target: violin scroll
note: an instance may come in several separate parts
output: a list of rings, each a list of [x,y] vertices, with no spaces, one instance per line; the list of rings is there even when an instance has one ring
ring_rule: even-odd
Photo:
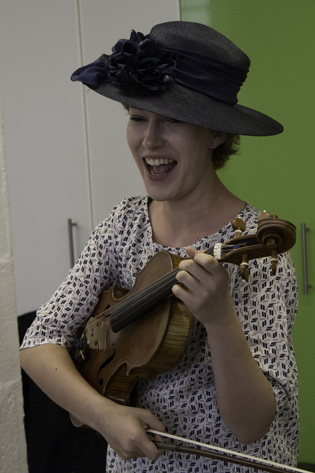
[[[252,235],[239,236],[242,226],[238,219],[232,223],[236,231],[236,237],[222,246],[222,255],[220,259],[223,262],[227,262],[240,265],[241,277],[247,282],[249,275],[248,267],[250,259],[260,258],[270,256],[271,258],[272,274],[275,275],[278,261],[278,255],[289,250],[294,246],[296,239],[296,228],[292,223],[280,219],[276,216],[264,211],[258,219],[257,233]],[[224,246],[230,251],[223,252]]]
[[[258,221],[257,237],[258,241],[271,250],[272,275],[276,275],[276,267],[278,260],[277,255],[289,249],[294,246],[296,239],[296,227],[291,223],[280,219],[275,215],[270,215],[268,212],[264,211],[261,215]]]

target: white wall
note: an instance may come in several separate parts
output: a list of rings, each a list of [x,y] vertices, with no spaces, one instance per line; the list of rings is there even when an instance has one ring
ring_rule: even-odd
[[[4,140],[1,107],[1,95],[0,97],[0,317],[1,321],[0,340],[0,420],[0,469],[1,473],[24,473],[28,472],[26,457],[26,449],[23,419],[23,405],[21,383],[21,376],[18,357],[18,340],[13,262],[9,205]]]
[[[112,47],[120,37],[129,37],[132,28],[147,34],[154,24],[179,18],[178,0],[53,0],[11,0],[2,3],[0,18],[0,82],[2,89],[4,128],[6,143],[10,202],[12,219],[13,249],[16,280],[17,306],[19,315],[36,309],[49,298],[69,270],[67,219],[71,218],[78,224],[74,229],[75,257],[79,255],[92,229],[109,213],[113,206],[125,196],[144,194],[142,182],[128,150],[125,139],[126,116],[121,106],[91,91],[87,92],[81,84],[70,82],[70,74],[81,65],[95,60],[103,53],[110,53]]]

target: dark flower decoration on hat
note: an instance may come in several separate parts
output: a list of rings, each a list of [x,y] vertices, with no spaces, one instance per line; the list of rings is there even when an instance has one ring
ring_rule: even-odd
[[[112,49],[113,54],[109,57],[108,68],[111,81],[118,84],[124,84],[137,83],[151,90],[164,90],[167,83],[172,82],[175,76],[174,70],[176,66],[176,53],[169,52],[161,49],[156,41],[149,35],[144,36],[142,33],[132,30],[129,41],[121,38]]]
[[[125,39],[120,39],[112,49],[112,55],[108,56],[104,54],[95,62],[82,67],[73,73],[71,79],[80,81],[92,89],[96,89],[99,85],[111,82],[119,85],[134,84],[138,84],[152,91],[164,91],[168,83],[174,82],[177,53],[168,51],[161,49],[156,41],[149,34],[145,36],[142,33],[132,30],[129,40]]]

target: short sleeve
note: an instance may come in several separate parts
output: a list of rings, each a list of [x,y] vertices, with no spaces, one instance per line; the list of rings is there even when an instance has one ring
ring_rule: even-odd
[[[232,293],[232,297],[246,337],[254,358],[256,362],[270,382],[275,394],[279,410],[287,409],[292,403],[292,399],[297,393],[298,376],[293,347],[291,333],[298,306],[298,296],[295,269],[290,254],[279,255],[279,261],[276,276],[271,276],[270,262],[268,258],[253,261],[250,267],[251,274],[248,283],[243,283],[240,278],[236,278]]]
[[[117,269],[117,258],[115,247],[114,211],[108,218],[99,224],[90,237],[78,261],[48,302],[39,308],[35,319],[25,335],[21,348],[25,348],[48,343],[60,344],[69,349],[79,327],[83,325],[92,314],[97,303],[100,291],[114,283],[114,275]]]

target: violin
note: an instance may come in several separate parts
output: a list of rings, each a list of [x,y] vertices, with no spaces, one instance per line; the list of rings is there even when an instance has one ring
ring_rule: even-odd
[[[154,256],[143,270],[138,274],[133,288],[129,291],[120,288],[115,285],[103,292],[93,314],[74,342],[72,349],[72,356],[77,367],[84,378],[102,395],[122,405],[135,405],[135,388],[140,378],[154,379],[157,375],[165,373],[175,368],[182,358],[188,343],[194,322],[194,316],[184,304],[173,295],[172,290],[173,285],[178,284],[177,277],[179,262],[185,259],[162,250]],[[239,265],[242,278],[247,281],[249,276],[248,265],[250,260],[270,256],[272,273],[276,274],[277,255],[287,251],[294,246],[296,238],[296,229],[293,224],[263,211],[259,219],[256,234],[243,235],[245,228],[244,222],[238,218],[232,222],[236,237],[223,244],[218,243],[204,253],[212,255],[221,262]],[[72,417],[74,425],[80,425],[76,419]]]

